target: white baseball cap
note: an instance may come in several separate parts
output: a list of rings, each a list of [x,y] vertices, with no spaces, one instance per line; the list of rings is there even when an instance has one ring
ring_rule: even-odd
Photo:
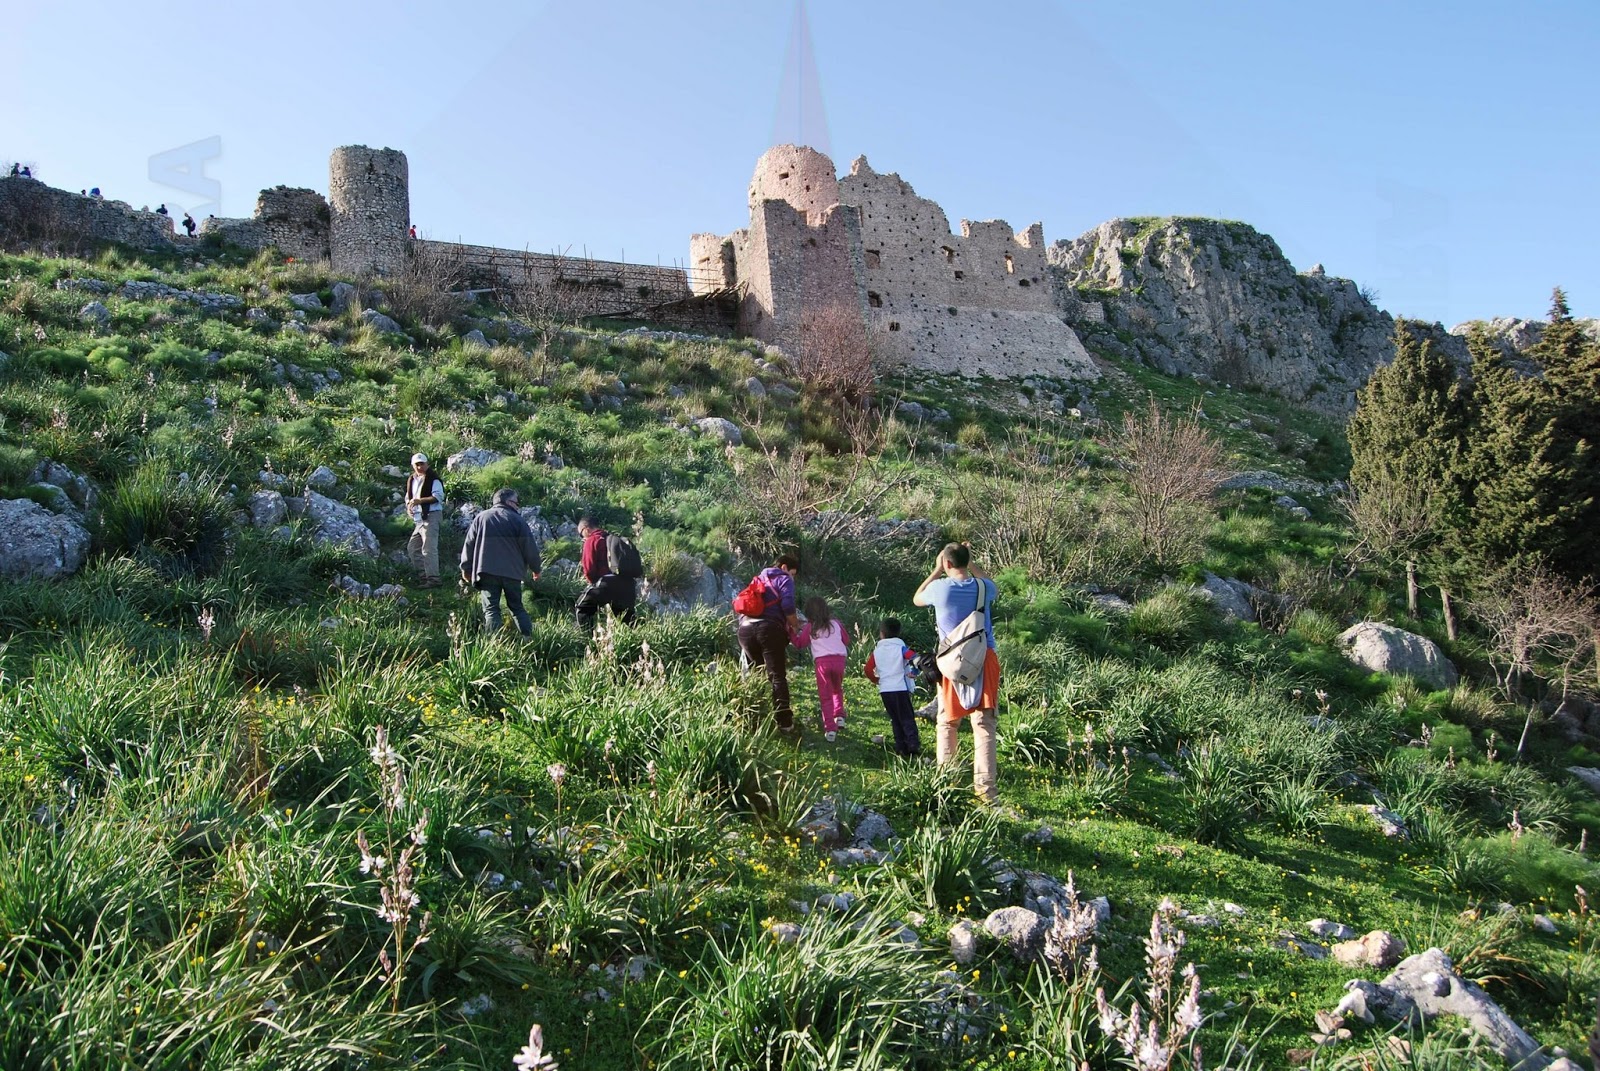
[[[428,456],[419,452],[412,455],[411,460],[412,464],[421,463],[428,463]]]

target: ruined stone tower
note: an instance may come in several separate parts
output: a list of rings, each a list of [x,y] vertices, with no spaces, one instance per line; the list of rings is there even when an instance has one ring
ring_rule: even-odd
[[[364,146],[346,146],[335,149],[330,158],[329,197],[331,212],[330,256],[334,272],[357,274],[394,274],[404,269],[410,220],[407,158],[401,151],[385,148],[378,151]]]
[[[839,179],[830,158],[808,147],[781,145],[766,152],[757,163],[749,189],[750,226],[724,238],[704,233],[691,237],[692,286],[699,292],[741,285],[740,330],[791,347],[817,315],[848,315],[861,324],[863,343],[882,364],[975,375],[1094,378],[1098,375],[1086,350],[1056,309],[1039,223],[1015,234],[1004,221],[964,222],[955,235],[943,210],[895,174],[878,174],[860,157],[847,177]]]

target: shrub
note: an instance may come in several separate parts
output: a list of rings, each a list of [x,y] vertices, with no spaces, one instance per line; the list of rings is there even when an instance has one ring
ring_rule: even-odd
[[[184,479],[175,477],[171,469],[161,462],[147,462],[119,480],[104,501],[101,516],[101,541],[106,550],[150,558],[169,569],[208,571],[219,562],[224,547],[225,523],[221,484],[211,476]]]
[[[904,840],[896,866],[896,883],[906,895],[932,910],[954,911],[959,907],[963,913],[981,912],[997,893],[994,871],[997,860],[998,825],[991,816],[970,816],[958,826],[951,828],[932,823],[924,824]]]
[[[1221,742],[1215,739],[1191,751],[1182,766],[1186,831],[1197,840],[1220,847],[1236,847],[1242,842],[1242,818],[1249,813],[1249,800],[1242,777]]]

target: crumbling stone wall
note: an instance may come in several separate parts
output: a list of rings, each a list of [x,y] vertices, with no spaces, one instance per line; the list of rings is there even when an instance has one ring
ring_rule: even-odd
[[[707,233],[691,235],[691,245],[689,278],[691,290],[697,295],[734,287],[738,280],[737,261],[734,238]]]
[[[262,224],[264,243],[275,247],[286,256],[299,260],[326,261],[330,259],[331,212],[327,201],[321,194],[309,189],[280,186],[260,192],[254,218]]]
[[[724,238],[702,234],[690,240],[695,272],[730,271],[744,289],[739,328],[762,339],[791,344],[807,317],[827,308],[856,309],[875,360],[936,371],[1011,376],[1096,377],[1092,360],[1056,306],[1039,223],[1016,235],[1004,221],[963,222],[961,235],[953,235],[944,211],[895,175],[879,175],[860,157],[845,179],[836,179],[832,162],[814,149],[787,145],[771,149],[758,160],[749,191],[750,227]]]
[[[335,149],[330,158],[329,199],[331,212],[330,259],[336,273],[393,275],[404,270],[410,222],[408,165],[404,153],[393,149],[374,150],[365,146],[346,146]]]
[[[688,277],[683,269],[621,263],[510,250],[496,247],[418,240],[413,245],[418,260],[447,266],[464,281],[476,285],[503,287],[519,291],[549,312],[573,316],[602,315],[645,304],[662,304],[689,298]]]
[[[944,211],[897,175],[876,173],[863,155],[853,162],[850,173],[838,183],[842,202],[860,208],[867,297],[867,327],[876,353],[888,361],[940,372],[970,371],[999,376],[1040,375],[1093,378],[1093,362],[1054,304],[1041,223],[1015,234],[1004,221],[962,221],[960,236],[953,234]]]
[[[70,249],[91,243],[113,242],[141,249],[168,249],[175,243],[172,218],[154,212],[137,210],[124,202],[93,198],[49,186],[37,179],[20,177],[0,177],[0,240],[7,244],[25,244]]]

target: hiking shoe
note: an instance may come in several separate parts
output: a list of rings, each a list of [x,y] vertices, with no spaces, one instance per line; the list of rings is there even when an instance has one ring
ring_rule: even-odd
[[[837,735],[836,731],[827,731],[824,735],[826,740],[829,742],[833,742],[837,740]]]

